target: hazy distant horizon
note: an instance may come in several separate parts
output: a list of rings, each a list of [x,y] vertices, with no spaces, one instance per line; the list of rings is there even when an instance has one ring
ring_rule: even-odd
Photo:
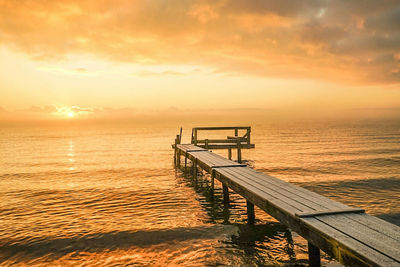
[[[54,124],[61,125],[66,124],[77,124],[75,125],[90,123],[100,124],[105,123],[133,123],[149,125],[166,124],[170,123],[173,125],[179,124],[216,125],[241,124],[249,125],[257,123],[300,122],[342,121],[347,122],[361,120],[400,120],[400,108],[384,108],[332,110],[292,109],[268,109],[256,108],[220,109],[216,108],[212,109],[200,109],[180,108],[172,107],[164,109],[146,109],[124,108],[84,108],[75,106],[71,109],[62,112],[54,106],[49,105],[42,107],[33,106],[27,109],[14,110],[9,111],[4,108],[0,109],[0,124],[4,125],[9,124],[31,124],[40,123],[49,125]],[[71,117],[68,117],[68,112],[74,113]]]

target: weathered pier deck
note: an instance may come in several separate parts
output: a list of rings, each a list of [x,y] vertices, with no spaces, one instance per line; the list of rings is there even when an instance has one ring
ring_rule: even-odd
[[[193,144],[179,144],[181,139],[176,139],[174,147],[177,166],[181,166],[181,156],[184,156],[184,167],[186,171],[189,159],[193,165],[193,175],[196,179],[198,167],[211,174],[211,189],[214,189],[214,178],[223,184],[224,201],[229,202],[229,188],[243,197],[247,200],[248,223],[253,224],[255,219],[254,212],[254,204],[309,241],[309,248],[310,266],[320,266],[320,249],[330,255],[342,264],[350,266],[400,266],[400,227],[397,226],[365,213],[363,209],[353,208],[300,187],[257,171],[243,164],[230,160],[211,152],[207,149]]]

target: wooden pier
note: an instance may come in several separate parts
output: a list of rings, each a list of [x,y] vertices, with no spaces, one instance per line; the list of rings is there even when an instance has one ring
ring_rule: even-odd
[[[308,240],[310,266],[320,266],[320,250],[322,250],[346,266],[400,266],[400,227],[365,213],[362,209],[350,207],[341,203],[263,173],[254,170],[241,163],[223,157],[208,150],[219,148],[232,149],[251,148],[255,146],[250,144],[250,134],[239,138],[237,133],[232,139],[228,138],[225,140],[235,140],[236,143],[203,139],[204,142],[196,138],[198,129],[206,130],[243,128],[250,133],[250,127],[205,127],[201,128],[194,128],[192,134],[192,144],[181,144],[181,135],[177,136],[173,147],[175,152],[174,159],[177,167],[181,168],[181,157],[184,156],[184,171],[188,171],[188,159],[192,162],[193,178],[197,179],[198,167],[209,173],[211,177],[211,190],[214,189],[215,178],[223,184],[224,203],[229,203],[229,188],[243,197],[247,200],[248,223],[255,224],[254,204],[303,237]]]

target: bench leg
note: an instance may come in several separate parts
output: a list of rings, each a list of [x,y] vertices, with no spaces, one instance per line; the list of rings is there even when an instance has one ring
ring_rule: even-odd
[[[250,225],[254,225],[255,221],[255,215],[254,208],[254,204],[247,200],[246,203],[247,201],[247,208],[248,224]]]
[[[308,246],[309,262],[309,266],[312,267],[320,267],[321,265],[320,256],[320,252],[319,248],[315,246],[309,242],[308,241]]]

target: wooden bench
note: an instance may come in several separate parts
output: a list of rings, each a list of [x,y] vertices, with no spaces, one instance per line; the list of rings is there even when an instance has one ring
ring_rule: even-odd
[[[245,126],[241,127],[240,125],[235,127],[196,127],[192,129],[191,143],[197,146],[203,147],[209,149],[229,149],[236,148],[240,145],[240,148],[250,149],[255,147],[255,145],[251,143],[250,137],[251,133],[251,127]],[[234,136],[229,136],[225,139],[199,139],[198,137],[200,131],[226,131],[229,130],[234,130]],[[243,136],[239,136],[239,131],[241,131],[244,130],[245,132]]]
[[[198,127],[192,128],[191,144],[208,149],[228,149],[228,159],[232,159],[232,149],[237,149],[237,161],[241,163],[241,149],[250,149],[255,148],[255,145],[251,143],[251,127],[247,126],[236,126],[232,127]],[[227,136],[226,139],[199,139],[199,131],[212,131],[216,132],[221,131],[233,131],[234,136]],[[241,136],[238,135],[241,131],[245,133]]]
[[[234,162],[200,147],[191,144],[183,145],[178,144],[174,146],[179,156],[185,156],[185,170],[187,163],[187,159],[191,160],[195,166],[193,176],[197,175],[197,165],[210,173],[213,187],[215,178],[223,184],[224,199],[229,199],[228,187],[245,198],[247,202],[249,221],[254,221],[254,204],[308,240],[309,244],[310,264],[318,266],[319,258],[319,248],[345,265],[358,266],[400,266],[400,227],[367,214],[361,209],[353,208],[300,187],[254,170],[245,165]]]

